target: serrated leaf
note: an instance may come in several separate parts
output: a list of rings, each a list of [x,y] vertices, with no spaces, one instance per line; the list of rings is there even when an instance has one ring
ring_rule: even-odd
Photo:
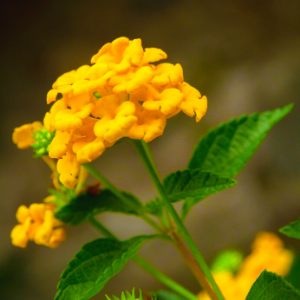
[[[133,215],[137,215],[136,211],[126,205],[109,190],[104,190],[98,195],[93,195],[88,192],[85,192],[72,199],[67,205],[63,206],[60,210],[55,213],[55,217],[65,223],[72,225],[77,225],[83,222],[88,220],[92,216],[100,213],[107,212],[119,212]],[[132,194],[123,192],[123,195],[127,197],[136,207],[140,207],[142,205],[140,203]]]
[[[279,230],[281,233],[289,237],[294,238],[300,239],[300,218],[299,220],[292,222],[288,225],[287,225],[280,229]]]
[[[300,300],[300,292],[291,285],[280,276],[274,273],[264,270],[260,275],[251,288],[245,300]]]
[[[188,197],[192,197],[196,203],[205,197],[218,192],[222,190],[235,185],[236,181],[230,178],[221,177],[221,176],[207,172],[202,172],[199,170],[190,170],[189,169],[182,171],[178,171],[169,175],[164,179],[163,183],[163,187],[168,197],[172,202],[176,202],[184,199]]]
[[[156,216],[160,217],[163,213],[163,210],[164,204],[160,198],[159,200],[158,196],[155,200],[151,200],[145,204],[145,205],[144,209],[146,213]]]
[[[178,171],[167,176],[163,182],[163,186],[166,192],[168,197],[172,202],[176,202],[180,200],[185,200],[182,209],[182,219],[184,219],[193,205],[197,204],[200,201],[208,196],[235,185],[236,181],[230,178],[222,177],[218,175],[207,172],[202,172],[199,170],[189,170]]]
[[[53,300],[87,300],[99,292],[109,280],[112,277],[118,273],[125,265],[130,258],[139,251],[143,243],[155,237],[156,236],[138,236],[122,242],[114,239],[104,238],[98,239],[86,244],[82,248],[82,250],[75,255],[75,259],[71,261],[61,275],[61,280],[58,285],[59,290]]]
[[[234,118],[227,123],[223,123],[214,129],[213,129],[204,137],[200,141],[188,165],[190,169],[199,169],[203,171],[207,171],[227,177],[233,178],[239,173],[261,143],[271,128],[287,114],[291,111],[293,105],[291,104],[281,108],[272,111],[268,111],[261,113],[255,113],[248,115],[244,115],[239,118]]]

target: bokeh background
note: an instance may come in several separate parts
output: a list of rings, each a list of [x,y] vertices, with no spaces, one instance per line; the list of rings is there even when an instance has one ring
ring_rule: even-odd
[[[186,168],[195,144],[208,129],[241,114],[272,109],[294,102],[295,106],[291,114],[273,129],[241,174],[237,177],[238,185],[199,204],[188,216],[186,224],[206,259],[210,261],[220,249],[236,246],[247,254],[256,232],[262,230],[276,231],[285,224],[298,218],[300,214],[299,179],[299,142],[300,44],[300,1],[270,0],[263,1],[243,0],[209,0],[197,1],[161,0],[85,1],[57,0],[32,1],[28,0],[2,0],[0,5],[1,43],[1,87],[0,91],[1,97],[1,142],[0,281],[1,299],[22,300],[53,299],[60,274],[83,244],[100,236],[89,224],[67,229],[69,238],[55,250],[30,243],[26,249],[19,249],[11,246],[9,234],[16,222],[15,213],[19,205],[42,201],[47,195],[47,189],[50,184],[49,171],[42,160],[33,159],[31,150],[18,150],[10,139],[14,128],[41,119],[49,108],[46,103],[46,93],[59,75],[89,62],[91,57],[104,44],[122,36],[142,39],[144,47],[155,47],[163,49],[168,55],[168,62],[181,64],[184,70],[185,80],[208,96],[208,113],[199,124],[182,113],[169,120],[164,135],[150,143],[162,177],[173,171]],[[95,163],[104,174],[119,188],[133,192],[145,201],[154,197],[156,191],[131,145],[126,141],[106,151]],[[141,253],[161,269],[195,293],[199,292],[199,286],[177,253],[166,241],[152,242],[144,246]],[[120,296],[122,290],[140,289],[147,290],[158,289],[162,286],[130,261],[125,269],[107,284],[103,292],[92,299],[103,299],[104,294]],[[100,219],[123,240],[136,234],[151,233],[151,229],[136,218],[118,215],[104,214]],[[299,242],[283,237],[286,243],[300,251]]]

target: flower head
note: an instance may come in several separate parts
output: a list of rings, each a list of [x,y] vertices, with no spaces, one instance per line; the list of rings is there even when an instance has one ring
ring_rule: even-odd
[[[290,250],[285,249],[283,243],[275,234],[268,232],[259,232],[257,235],[252,245],[252,252],[243,261],[236,275],[229,270],[215,268],[213,275],[222,293],[227,300],[244,300],[246,297],[252,285],[261,273],[265,270],[277,273],[278,275],[285,276],[288,274],[292,264],[294,256]],[[200,292],[198,295],[199,300],[210,300],[209,296],[204,292]]]
[[[49,147],[49,157],[59,159],[57,169],[60,175],[60,180],[66,187],[73,189],[76,183],[80,164],[92,161],[101,155],[105,149],[113,145],[120,139],[124,137],[143,140],[149,142],[163,134],[167,119],[182,111],[189,116],[195,116],[197,123],[206,112],[207,101],[205,96],[201,97],[199,91],[184,82],[183,71],[180,64],[161,63],[157,64],[152,64],[168,57],[162,49],[152,48],[143,49],[141,39],[130,40],[124,36],[106,44],[91,59],[91,65],[85,65],[62,75],[56,80],[47,95],[47,104],[55,102],[44,118],[44,127],[51,132],[55,130],[55,135]]]
[[[61,242],[65,240],[66,236],[65,230],[60,227],[64,224],[58,220],[54,216],[54,205],[50,204],[37,203],[33,203],[28,208],[24,205],[20,206],[17,211],[16,216],[17,219],[20,224],[16,225],[11,232],[12,244],[19,247],[24,248],[26,247],[29,240],[33,241],[37,244],[43,245],[47,246],[51,248],[56,248]]]

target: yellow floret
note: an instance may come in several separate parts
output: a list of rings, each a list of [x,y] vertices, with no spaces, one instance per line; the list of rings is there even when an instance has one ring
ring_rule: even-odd
[[[31,144],[35,143],[35,141],[32,137],[35,131],[41,129],[42,127],[42,123],[37,121],[30,124],[25,124],[20,127],[16,128],[15,129],[13,133],[12,139],[19,149],[22,149],[29,148]]]
[[[11,233],[12,244],[19,247],[24,248],[26,247],[29,240],[34,241],[38,244],[47,246],[53,248],[57,247],[66,237],[66,234],[64,229],[60,227],[62,223],[54,217],[53,210],[54,212],[54,206],[50,204],[37,203],[33,203],[28,208],[23,205],[18,208],[16,215],[17,220],[20,224],[16,225],[13,229]]]
[[[293,253],[289,250],[285,249],[283,243],[274,233],[266,232],[259,232],[257,235],[252,245],[252,252],[244,260],[237,274],[235,275],[227,271],[214,272],[213,275],[220,289],[226,300],[244,300],[246,297],[251,287],[260,274],[265,270],[276,273],[282,276],[286,276],[290,270],[294,257]],[[208,300],[211,298],[204,292],[200,292],[198,295],[199,300]]]

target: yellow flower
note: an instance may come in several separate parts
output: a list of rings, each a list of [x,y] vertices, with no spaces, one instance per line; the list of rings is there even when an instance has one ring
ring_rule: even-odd
[[[18,149],[24,149],[30,147],[31,144],[35,143],[35,141],[32,137],[35,131],[40,129],[43,127],[42,126],[41,122],[36,121],[31,124],[25,124],[20,127],[16,128],[14,130],[12,138],[14,143],[17,144]]]
[[[43,245],[47,246],[51,248],[55,248],[66,238],[66,234],[64,229],[60,227],[63,223],[58,220],[54,217],[54,205],[50,204],[42,204],[33,203],[28,208],[24,205],[20,206],[17,211],[16,216],[17,219],[20,224],[15,226],[11,232],[12,244],[19,247],[24,248],[26,247],[29,240],[33,241],[37,244]]]
[[[70,149],[65,153],[67,154],[62,157],[62,159],[58,160],[57,165],[57,170],[60,175],[59,179],[66,187],[73,190],[77,182],[76,176],[78,175],[80,170],[80,166],[76,158],[76,156],[74,152]]]
[[[227,300],[244,300],[246,297],[251,287],[260,274],[266,269],[267,271],[274,272],[282,276],[286,276],[290,270],[294,257],[292,252],[284,248],[283,242],[273,233],[265,232],[259,232],[257,235],[252,245],[252,252],[244,260],[237,274],[235,275],[227,271],[222,271],[214,272],[213,275],[222,293]],[[211,298],[204,292],[200,292],[198,295],[199,300],[208,300]]]
[[[198,123],[207,110],[207,101],[205,96],[201,97],[200,93],[194,88],[184,82],[183,71],[180,64],[161,63],[156,65],[151,63],[167,58],[166,52],[156,48],[148,48],[144,50],[140,39],[130,40],[124,36],[106,44],[91,59],[92,66],[85,65],[75,70],[65,73],[56,80],[47,96],[47,103],[55,102],[49,112],[45,114],[44,125],[49,131],[57,130],[49,148],[49,157],[63,160],[58,162],[58,170],[61,182],[69,188],[75,187],[79,164],[92,161],[102,154],[105,149],[124,137],[143,140],[148,142],[163,134],[167,119],[182,111],[189,116],[195,116]],[[62,95],[61,99],[57,100],[58,95]]]

